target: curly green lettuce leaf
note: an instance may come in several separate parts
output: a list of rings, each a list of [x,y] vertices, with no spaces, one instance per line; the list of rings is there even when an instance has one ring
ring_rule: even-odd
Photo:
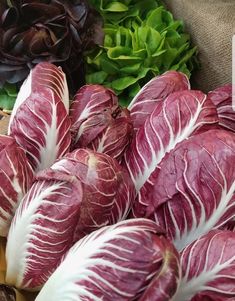
[[[102,16],[106,23],[118,24],[122,22],[136,20],[134,19],[143,20],[147,17],[148,12],[158,7],[162,2],[159,0],[122,0],[118,1],[114,0],[90,0],[90,2]]]
[[[191,47],[190,36],[184,33],[183,21],[174,20],[173,15],[162,6],[158,6],[156,1],[135,1],[139,16],[133,16],[132,11],[134,1],[128,0],[120,2],[114,1],[92,1],[97,3],[100,2],[100,10],[105,17],[105,21],[104,30],[105,34],[104,45],[98,47],[86,54],[87,72],[86,79],[88,83],[98,83],[113,89],[119,96],[122,105],[127,105],[143,85],[153,77],[169,70],[175,70],[184,72],[189,78],[194,65],[195,56],[197,49]],[[151,9],[145,17],[145,13],[148,6]],[[111,16],[115,17],[118,22],[114,22]],[[125,18],[120,16],[125,13]],[[155,3],[155,8],[152,7]]]

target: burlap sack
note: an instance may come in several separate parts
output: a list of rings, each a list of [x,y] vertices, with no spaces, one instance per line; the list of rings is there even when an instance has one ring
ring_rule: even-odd
[[[9,120],[10,118],[10,116],[6,114],[1,111],[0,112],[0,134],[7,134]]]
[[[193,44],[198,45],[200,64],[201,62],[200,70],[195,72],[192,78],[193,87],[198,88],[206,92],[226,83],[231,83],[232,77],[232,37],[235,32],[235,0],[164,0],[167,6],[176,18],[184,20],[187,32],[191,34]]]

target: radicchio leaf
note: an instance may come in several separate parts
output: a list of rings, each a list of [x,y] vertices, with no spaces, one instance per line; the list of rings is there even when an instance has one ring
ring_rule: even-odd
[[[82,123],[88,118],[98,112],[105,110],[106,108],[114,106],[118,103],[118,99],[114,92],[110,89],[108,89],[100,85],[85,85],[78,90],[71,105],[70,112],[71,119],[72,123],[72,127],[73,127],[78,129]]]
[[[211,230],[221,227],[234,217],[235,213],[235,139],[233,133],[225,130],[211,130],[198,135],[196,135],[183,142],[163,160],[159,167],[154,184],[154,188],[148,199],[148,205],[142,207],[142,211],[138,211],[138,206],[134,210],[141,217],[148,217],[154,220],[162,227],[166,230],[168,238],[173,239],[177,249],[181,250],[194,241]]]
[[[232,219],[227,222],[229,223],[227,223],[221,227],[219,228],[222,230],[227,230],[235,232],[235,218],[233,217]]]
[[[23,197],[29,189],[32,183],[33,179],[33,172],[31,167],[26,157],[24,150],[18,146],[16,142],[12,137],[0,135],[0,140],[0,205],[0,236],[7,236],[10,225],[12,219],[16,209]]]
[[[232,103],[232,86],[233,85],[229,84],[218,88],[213,91],[209,92],[208,96],[215,105],[216,106],[219,118],[219,124],[223,127],[234,132],[235,132],[235,111],[233,110]]]
[[[142,219],[135,219],[121,222],[115,225],[100,229],[85,237],[72,247],[64,259],[61,264],[49,279],[37,297],[35,301],[46,301],[49,297],[51,301],[69,300],[67,299],[80,300],[106,301],[115,300],[130,301],[138,299],[138,297],[146,288],[153,277],[159,275],[163,272],[162,268],[164,260],[165,249],[171,250],[176,253],[170,242],[167,242],[163,236],[161,236],[162,232],[156,224],[150,221]],[[179,265],[175,265],[174,278],[170,281],[176,282],[180,274]],[[157,296],[151,300],[163,300],[159,296],[166,292],[159,291]],[[177,254],[177,261],[179,264],[179,258]],[[161,247],[165,244],[166,248]]]
[[[158,242],[158,246],[162,253],[163,260],[161,269],[155,276],[139,300],[140,301],[159,301],[172,300],[171,298],[174,296],[177,290],[180,283],[181,277],[181,268],[179,260],[179,254],[171,243],[170,245],[168,240],[162,237]]]
[[[111,90],[99,85],[86,85],[79,90],[74,99],[71,106],[70,113],[72,124],[71,130],[72,134],[72,149],[81,148],[89,148],[109,155],[119,160],[122,156],[124,151],[129,144],[132,134],[133,127],[130,118],[129,110],[121,108],[118,104],[118,99],[112,90]]]
[[[48,177],[52,174],[59,172],[72,175],[79,179],[82,184],[83,190],[83,197],[80,210],[80,216],[77,218],[78,222],[74,240],[76,241],[87,234],[95,230],[108,225],[113,224],[126,218],[132,206],[135,195],[135,191],[134,186],[126,171],[112,158],[107,155],[95,152],[90,150],[79,149],[68,154],[61,160],[54,164],[51,169],[46,171]]]
[[[71,139],[70,132],[70,121],[68,115],[68,104],[69,106],[68,91],[65,76],[61,69],[49,63],[40,63],[32,70],[29,76],[23,85],[20,91],[15,104],[9,126],[9,134],[15,138],[18,144],[24,148],[31,163],[35,171],[39,171],[52,165],[55,161],[66,153],[69,148]]]
[[[91,144],[86,146],[98,152],[104,153],[116,159],[120,162],[122,161],[123,155],[126,149],[129,145],[132,137],[133,126],[130,119],[130,112],[126,109],[122,109],[119,105],[116,109],[110,110],[108,112],[107,126],[105,130],[91,142]]]
[[[72,143],[72,149],[78,148],[90,144],[92,140],[98,136],[106,127],[106,121],[105,119],[106,115],[96,114],[102,112],[106,113],[107,109],[117,105],[118,99],[114,92],[111,90],[99,85],[85,85],[77,92],[71,105],[70,112],[71,121]]]
[[[57,266],[61,258],[72,245],[74,232],[80,212],[80,204],[82,200],[82,188],[80,183],[76,177],[58,172],[52,176],[39,175],[37,180],[26,195],[17,210],[10,228],[6,249],[6,257],[7,263],[6,280],[7,284],[20,288],[30,290],[39,290],[46,281]]]
[[[218,122],[218,118],[215,106],[212,103],[201,91],[188,91],[184,91],[172,93],[165,101],[158,104],[150,116],[146,120],[143,126],[141,127],[132,141],[131,146],[125,154],[125,164],[134,183],[138,194],[137,202],[143,204],[147,204],[147,193],[153,188],[154,174],[159,164],[166,154],[176,147],[176,145],[190,136],[201,131],[205,128]]]
[[[181,283],[177,293],[171,301],[186,301],[190,300],[195,301],[220,301],[235,300],[235,234],[228,231],[221,231],[215,230],[202,237],[191,244],[184,249],[181,255],[181,262],[183,273]]]
[[[147,118],[153,111],[158,103],[162,102],[166,98],[173,92],[181,91],[190,89],[190,84],[188,79],[186,75],[180,72],[174,71],[168,71],[162,75],[156,77],[149,81],[139,92],[134,98],[128,107],[131,113],[131,119],[136,132],[144,123]]]

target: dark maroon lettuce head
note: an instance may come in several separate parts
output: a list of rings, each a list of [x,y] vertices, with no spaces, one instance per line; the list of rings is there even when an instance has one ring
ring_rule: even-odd
[[[179,262],[179,255],[171,243],[163,236],[160,228],[153,222],[143,219],[134,219],[120,222],[114,225],[102,228],[88,235],[75,244],[69,251],[60,265],[52,275],[42,289],[36,299],[36,301],[44,301],[50,299],[50,301],[62,301],[69,300],[68,295],[73,300],[96,301],[100,300],[107,301],[132,301],[136,300],[147,301],[160,301],[173,300],[172,298],[176,293],[181,275],[181,268]]]
[[[23,81],[28,74],[30,69],[36,64],[43,61],[47,61],[61,66],[65,72],[67,76],[70,88],[73,90],[77,89],[80,84],[84,82],[84,75],[82,53],[97,42],[102,43],[103,35],[102,37],[101,21],[96,12],[92,10],[86,0],[43,0],[39,1],[35,0],[13,0],[9,1],[3,0],[0,5],[0,87],[6,83],[19,83]]]
[[[78,179],[82,183],[83,193],[83,198],[80,207],[80,214],[77,219],[78,221],[74,237],[74,241],[76,241],[95,230],[111,224],[114,224],[126,218],[132,206],[136,192],[133,184],[127,172],[120,166],[116,160],[105,154],[86,149],[78,149],[71,153],[66,154],[62,159],[57,161],[51,168],[45,171],[45,174],[49,177],[59,173],[68,175],[72,175]]]
[[[58,265],[61,259],[73,244],[86,235],[107,225],[113,224],[126,218],[131,207],[134,196],[134,187],[129,177],[116,161],[107,155],[81,149],[67,155],[55,163],[48,169],[37,174],[36,180],[31,188],[25,196],[17,210],[10,228],[6,250],[7,267],[6,280],[8,284],[26,290],[39,290],[44,284]]]
[[[177,249],[182,250],[188,245],[198,239],[203,235],[214,229],[219,229],[234,219],[235,211],[235,144],[234,133],[224,130],[211,130],[198,135],[193,136],[182,142],[162,160],[157,171],[151,179],[154,188],[146,198],[147,202],[144,206],[135,202],[133,211],[135,216],[151,218],[157,222],[162,228],[166,230],[168,238],[172,239]]]

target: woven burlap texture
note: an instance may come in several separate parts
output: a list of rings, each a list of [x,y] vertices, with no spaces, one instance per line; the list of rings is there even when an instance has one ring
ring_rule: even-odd
[[[0,114],[0,134],[5,134],[3,135],[7,134],[8,129],[8,125],[10,117],[11,116],[5,115],[3,117],[1,112]]]
[[[235,32],[235,0],[165,0],[166,5],[176,18],[184,21],[187,32],[191,34],[193,43],[198,46],[200,65],[201,63],[200,70],[195,73],[192,78],[193,87],[207,92],[219,86],[227,83],[231,83],[232,77],[232,37]]]

